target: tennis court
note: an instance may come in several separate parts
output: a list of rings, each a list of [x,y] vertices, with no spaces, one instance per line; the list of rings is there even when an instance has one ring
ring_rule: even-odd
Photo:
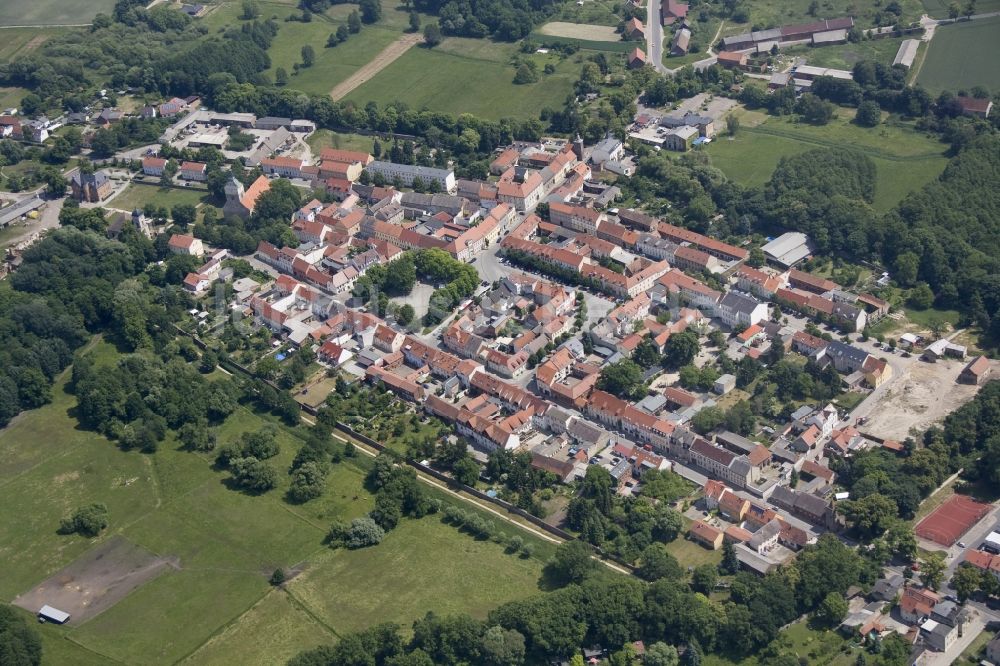
[[[932,541],[946,547],[951,546],[974,525],[984,517],[993,507],[989,504],[981,503],[966,496],[954,495],[920,522],[915,529],[915,534],[919,537]]]

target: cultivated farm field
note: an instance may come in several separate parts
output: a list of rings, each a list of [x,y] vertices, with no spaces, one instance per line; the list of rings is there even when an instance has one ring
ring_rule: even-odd
[[[114,6],[115,0],[62,1],[58,0],[4,0],[0,5],[0,26],[10,26],[41,25],[48,26],[88,24],[98,12],[109,13]]]
[[[917,81],[933,93],[946,89],[954,91],[980,85],[992,90],[1000,89],[1000,68],[996,67],[1000,59],[1000,17],[985,19],[942,26],[938,28],[933,39],[930,43],[923,63],[917,76]]]
[[[492,606],[536,592],[550,544],[538,540],[534,558],[506,554],[501,544],[477,539],[441,522],[441,515],[403,521],[380,545],[364,551],[331,551],[322,542],[332,520],[350,520],[371,510],[373,498],[362,482],[372,460],[363,454],[334,465],[322,497],[298,506],[283,499],[290,477],[280,472],[278,488],[257,497],[227,488],[227,473],[212,467],[211,455],[184,451],[170,436],[153,455],[123,450],[100,435],[79,428],[73,414],[76,400],[67,390],[68,370],[53,388],[53,403],[22,415],[0,433],[0,550],[6,573],[0,579],[0,597],[7,603],[75,562],[77,575],[110,543],[170,562],[156,575],[99,613],[62,626],[40,624],[46,664],[146,663],[234,663],[282,663],[301,649],[337,640],[337,635],[389,617],[406,625],[429,611],[485,614]],[[60,518],[91,501],[108,504],[111,526],[95,539],[56,534]],[[269,421],[241,407],[217,429],[220,445],[246,432],[259,430]],[[284,473],[300,445],[295,433],[281,426],[278,431],[279,455],[271,462]],[[87,351],[99,363],[115,363],[120,352],[101,341]],[[269,586],[267,577],[279,566],[294,574],[283,590]],[[123,566],[136,568],[137,558],[127,557]]]

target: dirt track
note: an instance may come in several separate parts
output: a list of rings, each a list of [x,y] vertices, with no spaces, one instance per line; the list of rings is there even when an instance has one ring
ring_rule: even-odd
[[[68,624],[77,625],[109,608],[140,586],[158,576],[170,567],[176,568],[178,564],[174,558],[159,557],[119,536],[115,536],[82,555],[67,566],[34,588],[14,599],[12,603],[34,613],[43,605],[47,604],[72,614]]]
[[[340,100],[355,89],[369,80],[379,72],[400,57],[408,50],[422,40],[422,36],[418,33],[404,35],[381,51],[370,61],[359,69],[353,74],[332,89],[330,95],[333,100]]]

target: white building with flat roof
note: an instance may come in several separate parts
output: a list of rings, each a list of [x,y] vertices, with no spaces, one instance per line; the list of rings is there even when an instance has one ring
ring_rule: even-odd
[[[415,178],[421,178],[426,185],[435,181],[441,190],[450,193],[455,192],[456,186],[454,171],[450,169],[441,169],[416,165],[409,165],[375,160],[364,169],[372,174],[381,174],[387,184],[393,183],[398,178],[404,187],[411,187]]]
[[[794,266],[812,254],[813,250],[807,236],[800,232],[788,232],[772,240],[763,246],[762,250],[768,259],[786,268]]]

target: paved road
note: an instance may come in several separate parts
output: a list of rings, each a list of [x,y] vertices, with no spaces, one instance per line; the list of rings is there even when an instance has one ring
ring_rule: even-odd
[[[663,29],[660,20],[659,8],[661,4],[656,0],[647,0],[647,62],[652,62],[654,67],[659,73],[669,75],[673,74],[672,70],[667,69],[663,64],[663,40],[664,42]]]

